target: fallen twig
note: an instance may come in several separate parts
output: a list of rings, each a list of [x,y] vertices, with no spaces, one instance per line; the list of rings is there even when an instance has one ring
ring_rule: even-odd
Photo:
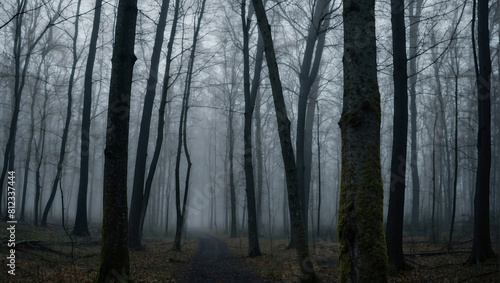
[[[450,254],[468,253],[472,252],[469,250],[446,250],[442,251],[433,251],[427,252],[413,253],[409,253],[403,254],[408,257],[429,256],[432,256]]]
[[[484,276],[488,276],[493,274],[500,273],[500,270],[495,270],[495,271],[484,273],[477,275],[466,278],[459,281],[460,282],[465,282],[471,280],[469,279],[479,278]]]

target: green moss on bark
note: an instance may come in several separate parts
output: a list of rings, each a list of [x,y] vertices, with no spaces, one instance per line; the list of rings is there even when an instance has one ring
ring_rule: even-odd
[[[339,222],[338,227],[340,243],[339,250],[340,274],[340,282],[352,282],[353,273],[357,273],[354,277],[358,278],[358,282],[379,282],[381,278],[385,278],[387,273],[387,256],[382,223],[383,215],[383,188],[380,167],[376,166],[380,161],[378,156],[378,144],[367,144],[366,146],[374,153],[366,156],[362,159],[362,177],[361,182],[346,183],[345,181],[354,180],[354,170],[347,160],[343,160],[342,180],[343,179],[340,195]]]
[[[372,260],[362,260],[361,263],[370,263],[370,265],[361,265],[360,269],[364,271],[360,274],[360,282],[375,282],[386,276],[387,272],[387,254],[383,229],[383,187],[380,166],[379,144],[367,144],[368,151],[372,153],[363,158],[363,167],[361,189],[358,198],[358,206],[363,211],[357,211],[356,215],[363,229],[359,231],[359,243],[360,249],[365,253],[361,255]]]

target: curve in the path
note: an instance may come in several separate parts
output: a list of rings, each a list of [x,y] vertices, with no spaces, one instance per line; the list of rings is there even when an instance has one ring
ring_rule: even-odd
[[[197,238],[199,242],[199,247],[197,252],[190,262],[186,263],[178,275],[177,282],[187,282],[191,283],[198,282],[222,282],[227,283],[236,282],[240,283],[261,282],[268,282],[270,281],[259,277],[246,268],[235,258],[229,252],[225,243],[210,234],[200,231],[191,231],[189,234]]]

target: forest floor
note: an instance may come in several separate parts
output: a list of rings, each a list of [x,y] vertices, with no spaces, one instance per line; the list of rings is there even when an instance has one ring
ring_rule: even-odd
[[[498,260],[479,266],[468,266],[464,264],[470,253],[472,241],[465,239],[453,245],[451,249],[447,249],[447,244],[439,243],[432,243],[424,238],[404,238],[403,248],[408,263],[414,268],[411,270],[390,275],[389,282],[491,282],[500,283],[500,268]],[[276,239],[272,240],[262,238],[258,239],[263,256],[254,258],[247,257],[248,243],[248,238],[244,237],[236,238],[230,238],[226,236],[219,236],[227,245],[229,250],[256,273],[273,281],[296,282],[298,271],[295,250],[287,249],[289,239]],[[310,250],[317,274],[322,282],[338,282],[338,242],[326,241],[320,241],[310,245]],[[497,256],[500,251],[500,247],[497,243],[493,248]]]
[[[199,245],[197,253],[189,261],[185,263],[183,268],[177,273],[177,282],[193,283],[194,282],[213,282],[236,283],[269,282],[272,282],[274,278],[259,277],[256,273],[245,267],[245,263],[238,260],[233,254],[228,251],[226,243],[210,234],[200,231],[190,231],[189,235],[198,239]]]
[[[149,237],[143,239],[144,251],[130,251],[131,274],[135,282],[296,282],[298,273],[295,251],[287,249],[288,239],[259,239],[263,255],[255,258],[247,258],[248,242],[246,237],[232,238],[219,235],[215,236],[192,230],[182,244],[182,252],[172,252],[173,238]],[[0,282],[93,282],[98,272],[100,247],[97,227],[91,228],[93,238],[73,238],[73,244],[60,225],[49,225],[43,228],[21,223],[16,224],[15,277],[8,274],[9,239],[8,224],[0,221],[0,265]],[[404,251],[413,269],[390,277],[390,282],[500,282],[500,268],[498,260],[478,267],[463,265],[469,255],[472,243],[469,239],[463,239],[448,250],[446,244],[432,243],[423,238],[405,238]],[[338,274],[338,243],[334,241],[322,241],[311,244],[312,257],[318,275],[322,282],[337,282]],[[493,248],[498,256],[500,252],[500,246],[496,243]]]
[[[8,228],[10,224],[0,221],[0,237],[1,241],[0,248],[0,282],[93,282],[98,273],[100,248],[99,235],[96,227],[91,228],[92,238],[84,238],[78,237],[73,239],[73,252],[71,241],[60,225],[49,225],[45,227],[36,227],[29,224],[17,223],[15,231],[15,275],[8,274],[7,258],[9,254],[8,239]],[[130,250],[130,257],[131,273],[135,282],[175,282],[176,273],[190,258],[194,256],[198,248],[198,241],[194,238],[189,237],[182,241],[182,252],[172,252],[173,238],[146,237],[142,241],[145,250],[141,251]]]

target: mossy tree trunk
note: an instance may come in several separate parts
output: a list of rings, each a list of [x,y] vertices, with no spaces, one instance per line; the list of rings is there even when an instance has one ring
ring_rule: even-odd
[[[343,59],[344,79],[343,110],[339,124],[342,136],[342,164],[340,202],[338,226],[339,242],[340,282],[388,282],[387,272],[388,266],[387,254],[383,229],[383,189],[381,173],[380,152],[380,124],[381,120],[380,97],[377,80],[376,46],[374,9],[376,1],[370,0],[345,0],[343,16],[344,24],[344,55]]]
[[[297,243],[296,249],[298,262],[300,270],[299,280],[302,282],[316,282],[317,278],[312,260],[311,260],[307,241],[306,228],[303,221],[298,189],[297,171],[290,133],[290,122],[288,118],[277,62],[275,54],[273,41],[271,33],[271,29],[266,15],[264,6],[261,0],[252,0],[259,28],[264,41],[266,59],[269,72],[269,79],[271,84],[276,116],[278,124],[278,128],[283,160],[285,167],[290,219],[291,219],[292,233],[294,233]]]
[[[393,131],[393,137],[391,167],[390,195],[386,229],[386,239],[389,263],[391,264],[391,268],[398,270],[403,270],[407,267],[404,260],[403,249],[403,228],[404,208],[405,190],[406,182],[405,178],[406,174],[407,140],[408,118],[407,71],[406,41],[404,17],[404,0],[392,0],[391,3],[392,11],[391,11],[393,59],[394,104]]]
[[[136,58],[134,51],[135,36],[137,13],[137,0],[119,0],[115,34],[115,41],[113,49],[112,64],[108,110],[104,173],[103,202],[104,206],[101,239],[100,267],[96,282],[108,282],[113,280],[121,282],[131,282],[130,271],[128,238],[127,201],[127,170],[130,102],[133,68]]]

